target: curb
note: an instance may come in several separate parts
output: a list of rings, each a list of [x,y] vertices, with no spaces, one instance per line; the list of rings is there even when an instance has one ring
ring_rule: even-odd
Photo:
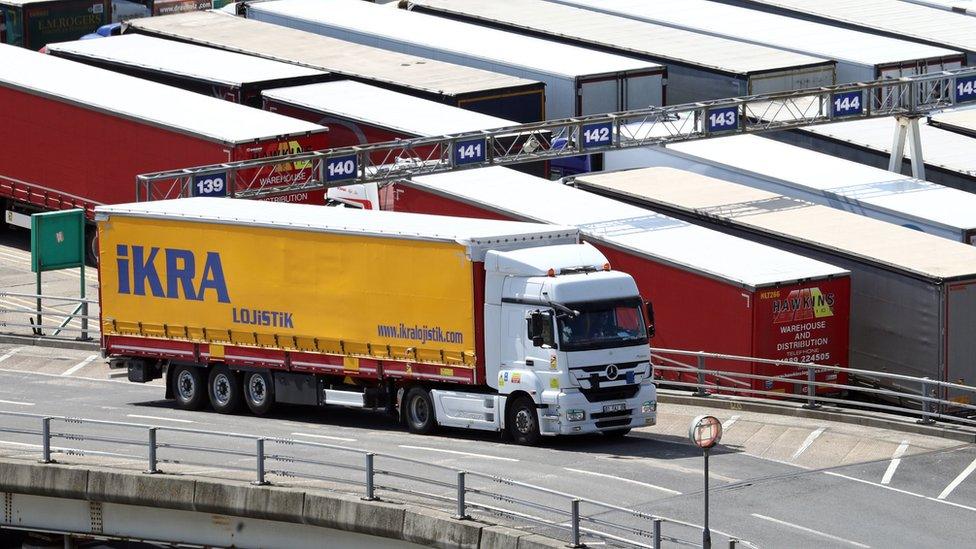
[[[43,337],[7,334],[0,334],[0,343],[16,344],[18,345],[77,350],[96,351],[100,351],[100,344],[96,341],[81,341],[61,339],[55,339]]]
[[[924,425],[915,423],[914,419],[878,412],[867,412],[826,405],[816,410],[803,408],[801,404],[788,402],[774,403],[749,398],[719,395],[699,397],[678,391],[658,389],[658,402],[738,411],[746,411],[786,416],[825,420],[841,423],[864,426],[925,435],[971,443],[976,442],[976,433],[964,427],[946,424]]]

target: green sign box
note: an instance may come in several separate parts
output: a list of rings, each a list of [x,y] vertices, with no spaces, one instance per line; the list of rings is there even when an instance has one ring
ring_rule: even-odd
[[[76,209],[35,214],[31,216],[31,270],[36,273],[54,270],[79,267],[83,267],[85,255],[85,219],[83,210]]]

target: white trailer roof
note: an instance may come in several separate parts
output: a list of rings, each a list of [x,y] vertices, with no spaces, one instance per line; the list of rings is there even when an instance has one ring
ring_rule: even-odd
[[[488,21],[502,21],[515,27],[560,37],[566,37],[600,46],[610,47],[731,74],[745,75],[827,63],[824,59],[716,37],[595,12],[539,0],[410,0],[410,6],[425,7],[445,13],[453,13]]]
[[[901,0],[908,2],[934,8],[947,10],[968,15],[976,15],[976,0]]]
[[[661,65],[618,55],[611,54],[434,16],[387,7],[357,0],[275,0],[249,5],[249,12],[274,14],[284,18],[342,29],[347,32],[384,37],[399,42],[477,58],[501,65],[518,67],[541,73],[567,78],[640,70],[664,70]]]
[[[165,219],[179,219],[192,222],[217,223],[232,225],[259,226],[282,229],[334,233],[363,234],[398,238],[454,242],[477,247],[494,244],[502,245],[530,241],[543,245],[549,242],[576,242],[580,230],[574,227],[532,223],[476,219],[347,208],[327,208],[323,206],[220,198],[197,197],[173,200],[167,200],[96,207],[97,220],[109,216],[143,217]]]
[[[768,8],[781,9],[880,32],[889,33],[911,39],[922,40],[970,52],[976,51],[976,20],[961,17],[957,14],[936,10],[926,6],[894,0],[858,0],[854,2],[847,0],[740,0],[740,2]]]
[[[755,288],[793,282],[798,280],[843,275],[848,272],[829,264],[731,236],[633,206],[503,167],[491,167],[414,178],[407,184],[438,194],[445,195],[511,216],[543,222],[578,226],[583,234],[620,249],[741,286]]]
[[[973,138],[951,131],[940,129],[929,125],[921,118],[919,126],[924,161],[926,165],[938,167],[970,176],[976,176],[976,142]],[[863,147],[884,154],[890,154],[892,146],[896,123],[893,117],[810,126],[797,131],[825,137]],[[911,148],[906,146],[904,154],[906,159],[911,157]]]
[[[911,62],[953,56],[961,56],[961,52],[871,34],[705,0],[549,0],[587,9],[688,30],[820,57],[869,66]]]
[[[575,181],[589,188],[597,188],[644,203],[662,205],[697,215],[703,214],[755,231],[824,249],[862,261],[927,279],[952,279],[976,276],[976,247],[855,214],[690,172],[668,168],[646,168],[628,171],[580,176]]]
[[[326,113],[415,136],[436,136],[514,126],[516,122],[423,99],[353,81],[334,81],[266,90],[261,94],[266,98],[319,112]]]
[[[238,86],[247,83],[326,75],[326,72],[272,60],[196,45],[137,34],[128,34],[93,40],[81,40],[47,45],[48,51],[69,54],[77,58],[84,58],[141,68],[229,85]]]
[[[280,136],[326,131],[324,127],[195,93],[9,45],[0,45],[0,85],[5,86],[129,118],[226,143],[233,144]]]
[[[126,23],[131,28],[155,35],[216,47],[335,73],[413,88],[435,94],[457,95],[488,90],[505,90],[516,87],[539,85],[536,81],[389,51],[330,38],[315,34],[211,11],[199,11],[172,15],[131,20]]]
[[[963,231],[976,228],[976,194],[970,193],[898,174],[826,154],[753,135],[741,135],[722,138],[677,143],[667,146],[668,150],[678,152],[703,164],[728,168],[803,191],[812,192],[848,203],[869,205],[875,209],[886,211]]]
[[[976,136],[976,108],[971,108],[967,109],[960,109],[939,113],[930,117],[930,122],[933,127]]]

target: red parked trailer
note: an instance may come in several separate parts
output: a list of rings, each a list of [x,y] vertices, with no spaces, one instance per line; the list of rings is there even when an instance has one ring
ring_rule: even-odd
[[[419,177],[397,184],[395,210],[407,212],[539,222],[579,226],[582,238],[595,246],[609,259],[613,268],[633,275],[642,296],[653,303],[657,331],[651,347],[703,351],[847,367],[848,361],[850,310],[850,272],[827,263],[738,238],[628,204],[501,167],[494,167]],[[805,371],[750,362],[709,363],[709,368],[769,376],[804,377]],[[757,380],[749,387],[754,390],[801,392],[806,388],[794,383],[773,383]],[[843,382],[842,376],[820,371],[817,381]],[[740,383],[718,377],[717,384],[745,389]],[[691,372],[681,380],[696,377]]]
[[[136,175],[153,171],[242,160],[327,148],[325,127],[39,53],[0,44],[0,120],[4,121],[0,137],[0,195],[8,224],[29,227],[29,214],[36,211],[83,208],[91,220],[95,205],[127,203],[136,199]],[[259,183],[269,185],[300,183],[312,177],[311,165],[281,164],[239,173],[236,189]],[[212,176],[194,180],[191,191],[194,196],[221,196],[227,194],[227,182]],[[317,198],[305,193],[299,201],[324,203],[320,192]],[[295,192],[282,192],[285,198],[296,196]]]

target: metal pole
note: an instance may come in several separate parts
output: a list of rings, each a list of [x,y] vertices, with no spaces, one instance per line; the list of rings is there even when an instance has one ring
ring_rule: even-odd
[[[697,358],[697,391],[692,395],[696,396],[703,397],[709,396],[705,389],[705,377],[704,373],[705,365],[705,358],[704,354],[699,354]]]
[[[807,376],[808,380],[807,389],[808,396],[807,403],[802,407],[809,409],[815,409],[820,407],[820,404],[816,402],[816,386],[814,385],[815,381],[815,370],[813,366],[807,366]]]
[[[81,310],[82,315],[81,322],[81,334],[79,339],[83,341],[88,341],[88,336],[87,332],[88,328],[88,304],[86,300],[85,260],[85,250],[87,239],[83,238],[80,272],[80,284]],[[83,224],[82,234],[84,235],[84,226]]]
[[[157,468],[157,443],[156,438],[157,432],[157,428],[151,427],[148,432],[149,437],[148,446],[148,462],[149,466],[147,471],[144,471],[148,474],[155,474],[159,472]]]
[[[927,425],[935,424],[935,420],[930,417],[930,405],[929,401],[923,398],[922,403],[922,419],[917,421],[918,424]],[[930,378],[926,376],[922,378],[922,397],[929,397],[929,386],[928,382]]]
[[[41,463],[52,463],[50,443],[50,424],[51,418],[46,417],[42,419],[42,458]]]
[[[258,485],[267,485],[268,483],[265,479],[265,456],[264,447],[265,439],[261,438],[256,440],[256,480],[251,484]]]
[[[580,543],[580,524],[579,509],[580,499],[573,499],[571,502],[571,540],[570,547],[577,548],[584,546]]]
[[[662,519],[654,518],[652,522],[652,530],[653,540],[652,545],[653,549],[662,549]]]
[[[374,475],[374,453],[366,453],[365,456],[366,492],[365,497],[361,499],[368,501],[374,501],[379,498],[375,498]]]
[[[702,549],[711,549],[711,539],[709,527],[709,448],[703,448],[704,460],[704,513],[703,538]]]
[[[37,295],[36,302],[36,327],[34,330],[34,335],[43,335],[43,332],[41,328],[42,320],[42,293],[41,289],[42,285],[42,275],[41,266],[38,264],[38,271],[36,274],[36,291]]]
[[[736,549],[737,544],[738,540],[734,538],[730,538],[729,541],[728,545],[728,549]]]
[[[457,512],[455,518],[461,520],[471,519],[466,513],[465,494],[466,496],[465,479],[465,471],[457,471]]]

